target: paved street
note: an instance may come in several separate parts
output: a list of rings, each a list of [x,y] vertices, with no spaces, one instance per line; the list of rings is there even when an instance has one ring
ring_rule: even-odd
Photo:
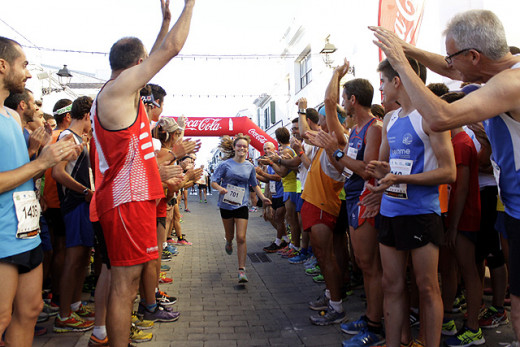
[[[292,265],[275,254],[266,255],[271,262],[252,262],[249,256],[247,260],[247,274],[250,282],[240,287],[237,282],[237,260],[235,251],[231,257],[224,252],[224,234],[221,220],[216,204],[216,195],[208,196],[208,204],[199,203],[198,197],[189,196],[189,207],[193,213],[183,213],[182,231],[194,246],[178,246],[180,254],[167,264],[173,268],[168,273],[174,280],[173,284],[162,285],[161,289],[178,298],[178,302],[174,307],[181,312],[180,320],[172,323],[157,323],[153,330],[154,336],[153,341],[140,344],[144,347],[190,346],[336,346],[341,346],[341,341],[349,337],[340,331],[339,326],[319,327],[311,325],[308,318],[313,312],[308,309],[306,303],[321,293],[325,285],[315,284],[310,277],[305,275],[301,265]],[[274,229],[262,219],[260,212],[250,213],[247,239],[248,253],[263,253],[261,249],[273,240]],[[48,334],[35,338],[34,346],[86,346],[91,332],[83,333],[57,334],[51,333],[54,319],[42,324],[50,330]],[[484,332],[487,342],[484,346],[499,346],[513,340],[510,324]],[[348,319],[355,320],[363,313],[364,303],[361,299],[362,290],[356,290],[344,304]],[[459,318],[458,327],[463,322]]]

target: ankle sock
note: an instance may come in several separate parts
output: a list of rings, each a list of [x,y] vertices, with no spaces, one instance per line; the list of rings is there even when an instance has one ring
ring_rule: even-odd
[[[342,302],[341,300],[337,301],[334,301],[330,300],[329,303],[332,308],[337,312],[343,312]]]
[[[155,303],[153,304],[147,305],[145,306],[146,308],[149,312],[153,312],[155,311],[157,307],[157,303]]]
[[[329,289],[326,289],[325,292],[325,297],[330,300],[330,298],[331,298]]]
[[[107,335],[106,326],[94,326],[93,333],[94,336],[101,340],[105,339]]]
[[[79,309],[81,305],[81,301],[77,301],[79,302],[76,302],[70,305],[71,309],[71,310],[75,312],[75,311],[79,310]]]
[[[281,246],[280,245],[282,242],[282,240],[278,238],[276,238],[275,243],[277,246]]]

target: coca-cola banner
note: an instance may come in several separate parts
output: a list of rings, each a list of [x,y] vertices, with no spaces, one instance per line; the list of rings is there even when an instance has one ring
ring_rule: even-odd
[[[243,133],[251,138],[251,145],[259,151],[263,156],[263,146],[265,142],[273,142],[277,148],[277,142],[268,135],[247,117],[187,117],[185,125],[185,136],[221,136],[226,135],[233,136],[239,133]]]
[[[415,46],[417,39],[423,15],[424,4],[425,0],[380,0],[378,25],[395,32],[403,40]],[[379,51],[381,61],[383,58],[383,54],[381,50]]]

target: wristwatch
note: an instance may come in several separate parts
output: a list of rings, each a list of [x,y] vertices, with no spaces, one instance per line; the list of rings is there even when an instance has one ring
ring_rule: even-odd
[[[344,152],[339,149],[338,149],[334,151],[333,156],[336,160],[337,161],[338,161],[342,158],[343,158],[345,154],[344,153]]]
[[[83,191],[83,195],[87,196],[89,193],[89,189],[87,188],[86,187]]]

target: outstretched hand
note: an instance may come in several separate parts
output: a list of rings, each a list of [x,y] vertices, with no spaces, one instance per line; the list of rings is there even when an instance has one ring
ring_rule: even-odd
[[[171,20],[171,13],[169,8],[170,2],[170,0],[161,0],[161,10],[163,18],[163,22],[168,22],[168,24]]]
[[[403,67],[409,65],[408,61],[404,52],[403,46],[406,45],[404,41],[397,37],[395,33],[385,28],[378,26],[369,26],[369,29],[373,31],[375,36],[379,40],[373,40],[374,44],[380,48],[385,54],[394,69],[398,70],[399,67]]]
[[[339,79],[340,79],[348,73],[350,67],[350,63],[345,57],[343,64],[339,66],[337,66],[334,70],[335,73],[339,73],[338,74]]]

